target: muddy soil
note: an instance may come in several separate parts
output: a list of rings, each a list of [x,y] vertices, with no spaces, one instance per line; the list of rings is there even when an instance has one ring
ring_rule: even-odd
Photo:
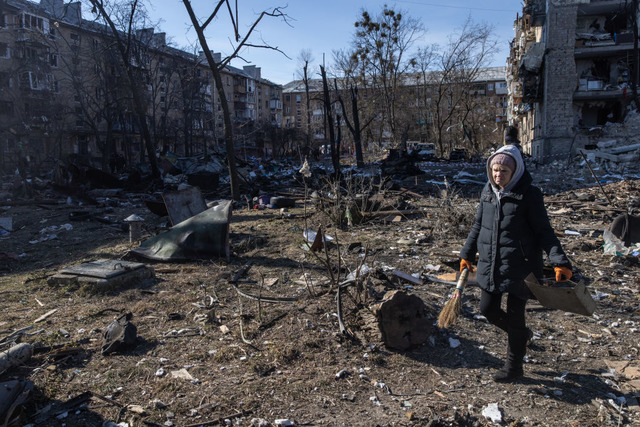
[[[477,200],[453,189],[436,194],[414,185],[417,181],[403,183],[411,192],[394,190],[383,196],[404,213],[372,215],[366,223],[337,228],[315,204],[301,200],[285,212],[235,205],[230,226],[231,259],[198,260],[178,263],[142,261],[155,270],[155,278],[117,288],[49,284],[47,279],[63,268],[102,258],[133,261],[128,252],[140,242],[131,243],[119,221],[134,213],[144,218],[143,240],[161,231],[168,219],[150,213],[143,201],[144,194],[118,192],[90,203],[44,188],[28,199],[5,200],[0,217],[11,217],[13,230],[0,239],[0,340],[32,343],[38,351],[27,362],[4,373],[0,379],[24,378],[35,386],[20,422],[46,426],[99,425],[108,422],[136,425],[288,425],[352,425],[492,425],[489,414],[494,403],[503,424],[529,426],[574,426],[638,425],[640,290],[638,257],[604,254],[602,233],[617,214],[640,209],[640,180],[609,183],[600,188],[577,182],[569,189],[546,196],[551,223],[597,304],[594,316],[584,316],[545,308],[533,300],[527,306],[528,326],[536,333],[526,355],[525,378],[512,384],[494,383],[491,375],[501,367],[506,349],[505,334],[488,324],[478,313],[479,289],[470,286],[465,292],[462,315],[451,329],[432,328],[428,342],[403,352],[387,348],[365,324],[368,306],[388,290],[401,289],[422,299],[434,321],[454,286],[428,278],[457,271],[457,256],[471,224]],[[122,313],[132,313],[138,339],[134,348],[109,355],[100,354],[105,327]],[[349,334],[339,333],[335,285],[362,264],[370,271],[360,288],[350,287],[343,299],[344,321]],[[303,251],[303,230],[321,226],[335,239],[326,252]],[[400,279],[394,269],[421,279],[422,284]],[[61,406],[77,396],[86,396],[82,405]],[[78,221],[78,212],[90,212],[90,217]],[[33,321],[55,309],[43,322]]]

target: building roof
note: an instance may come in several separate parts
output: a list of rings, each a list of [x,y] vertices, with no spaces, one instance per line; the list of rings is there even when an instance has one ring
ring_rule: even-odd
[[[488,67],[479,69],[476,76],[473,81],[477,82],[506,81],[507,67],[503,66],[501,67]],[[305,86],[303,80],[295,80],[283,85],[283,93],[299,93],[305,91]],[[419,73],[407,73],[404,79],[404,82],[406,86],[416,85],[418,81],[422,80]],[[323,89],[321,79],[309,79],[309,88],[310,92],[321,92]],[[438,71],[428,72],[428,75],[436,76]]]

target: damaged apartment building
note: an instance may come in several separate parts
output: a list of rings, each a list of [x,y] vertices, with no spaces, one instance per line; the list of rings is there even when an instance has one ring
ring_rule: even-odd
[[[142,88],[146,112],[144,118],[150,129],[152,143],[157,152],[170,152],[180,156],[195,156],[217,148],[223,135],[223,116],[217,92],[222,90],[229,103],[233,125],[246,132],[280,126],[282,114],[282,87],[261,77],[261,69],[252,64],[241,69],[228,66],[222,70],[223,87],[217,89],[203,54],[193,54],[167,45],[165,33],[140,28],[133,33],[129,63],[136,80],[131,83],[124,63],[108,27],[94,20],[84,19],[80,3],[61,0],[1,0],[0,5],[0,172],[12,172],[19,166],[32,172],[51,170],[52,162],[69,159],[102,168],[115,158],[130,166],[144,159],[141,123],[133,103],[132,86]],[[254,148],[260,153],[270,151],[267,130],[259,145],[243,142],[243,150]],[[217,62],[221,62],[221,54],[213,53]],[[96,17],[95,13],[87,13],[87,18]]]
[[[622,122],[632,107],[634,89],[638,83],[637,49],[634,45],[634,33],[637,37],[637,11],[630,0],[525,0],[522,14],[514,22],[515,35],[507,65],[507,78],[509,89],[509,123],[517,126],[524,150],[539,161],[545,163],[555,159],[566,159],[580,149],[593,147],[598,141],[598,131],[608,124]]]

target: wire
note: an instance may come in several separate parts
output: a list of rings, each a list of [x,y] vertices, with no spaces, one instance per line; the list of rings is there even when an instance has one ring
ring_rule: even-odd
[[[404,3],[416,5],[427,6],[439,7],[455,9],[472,10],[486,11],[499,12],[504,12],[513,14],[513,10],[503,9],[494,9],[477,7],[473,7],[457,6],[445,4],[431,3],[427,3],[415,1],[401,0],[397,0],[396,3]]]

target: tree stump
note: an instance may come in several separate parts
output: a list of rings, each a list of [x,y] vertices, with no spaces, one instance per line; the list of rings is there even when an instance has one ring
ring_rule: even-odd
[[[386,293],[383,301],[372,306],[372,311],[376,317],[383,342],[387,347],[403,351],[426,342],[430,335],[433,322],[433,318],[428,316],[428,309],[422,300],[417,295],[410,295],[400,290],[395,290]]]

